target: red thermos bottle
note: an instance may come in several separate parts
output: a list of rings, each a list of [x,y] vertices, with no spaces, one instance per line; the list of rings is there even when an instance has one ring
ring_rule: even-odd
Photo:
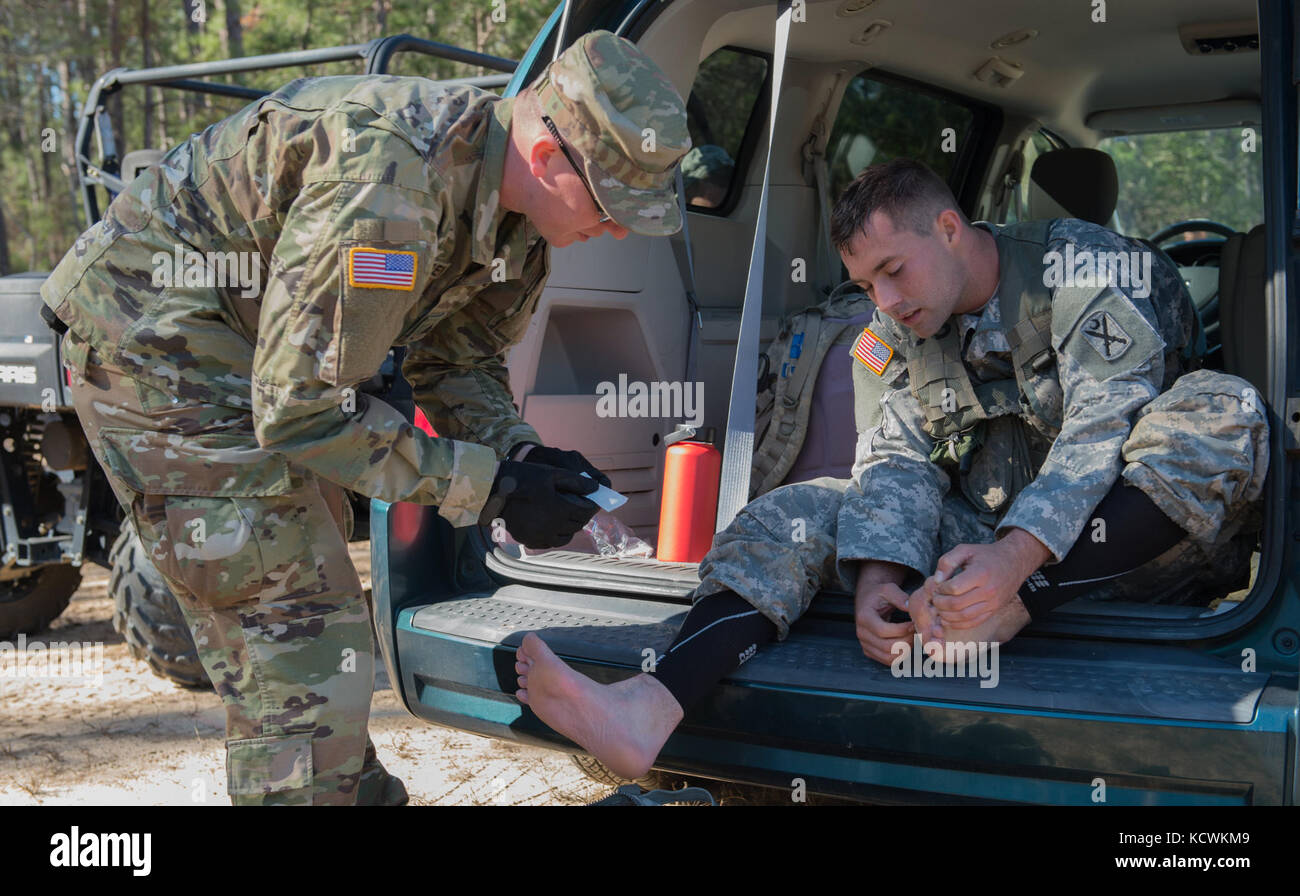
[[[677,429],[664,440],[667,445],[658,538],[657,559],[665,561],[697,563],[702,560],[711,545],[715,530],[722,455],[713,444],[714,432],[711,427],[698,432],[694,426],[678,425]]]

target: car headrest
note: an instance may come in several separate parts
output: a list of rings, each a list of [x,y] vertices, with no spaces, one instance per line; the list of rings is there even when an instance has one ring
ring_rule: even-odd
[[[1064,148],[1042,154],[1036,159],[1030,172],[1029,219],[1040,220],[1063,217],[1077,218],[1104,226],[1110,221],[1116,207],[1118,192],[1118,180],[1114,160],[1105,152],[1089,148]]]

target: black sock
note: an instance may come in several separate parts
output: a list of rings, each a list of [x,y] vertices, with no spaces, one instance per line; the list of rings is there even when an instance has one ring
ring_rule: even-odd
[[[655,669],[651,674],[663,684],[687,713],[725,676],[751,657],[759,646],[775,638],[777,627],[734,591],[726,590],[700,598],[692,607],[672,645],[657,659]]]
[[[1094,589],[1102,582],[1131,572],[1164,553],[1184,538],[1187,533],[1166,516],[1141,489],[1128,485],[1121,479],[1101,501],[1078,540],[1059,564],[1043,566],[1025,581],[1018,593],[1031,617],[1035,618]],[[1105,540],[1094,541],[1096,519],[1104,520]]]

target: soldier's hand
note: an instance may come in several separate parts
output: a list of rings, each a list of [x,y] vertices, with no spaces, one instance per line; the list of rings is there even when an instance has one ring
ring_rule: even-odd
[[[611,482],[606,475],[593,465],[579,451],[563,450],[546,446],[537,446],[530,449],[522,459],[527,463],[539,463],[579,473],[586,473],[600,484],[610,488]]]
[[[536,549],[557,547],[564,544],[585,526],[598,509],[596,504],[581,496],[595,491],[599,483],[571,471],[537,463],[504,461],[500,464],[491,492],[480,517],[480,524],[488,524],[492,519],[501,518],[510,534],[526,547]]]
[[[932,602],[945,629],[966,629],[979,627],[1002,611],[1014,600],[1021,585],[1050,555],[1046,548],[1030,534],[1014,528],[1008,536],[992,544],[961,544],[940,558],[933,578],[937,584],[933,593]]]
[[[911,622],[889,622],[896,609],[906,614],[908,606],[908,595],[894,582],[866,582],[865,577],[860,579],[855,594],[855,611],[856,633],[865,655],[885,665],[891,664],[898,655],[893,645],[901,641],[910,649],[914,628]]]

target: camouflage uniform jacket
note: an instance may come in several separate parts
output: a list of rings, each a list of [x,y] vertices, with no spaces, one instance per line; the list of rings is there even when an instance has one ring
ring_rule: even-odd
[[[1018,412],[997,419],[1014,425],[994,430],[999,443],[978,450],[972,474],[984,475],[977,488],[931,459],[936,445],[916,386],[909,383],[908,357],[921,343],[913,332],[877,311],[868,329],[894,351],[880,376],[858,361],[853,361],[859,436],[852,476],[857,484],[846,492],[839,519],[839,560],[882,560],[902,564],[926,576],[934,570],[943,502],[954,482],[999,535],[1014,526],[1040,539],[1058,563],[1076,542],[1097,504],[1118,479],[1122,469],[1121,449],[1140,409],[1169,386],[1184,371],[1181,351],[1192,339],[1194,311],[1176,269],[1144,246],[1095,225],[1074,219],[1056,219],[1047,226],[1045,244],[1012,241],[1007,229],[979,223],[997,238],[1002,288],[1014,264],[1021,281],[1044,284],[1049,254],[1072,262],[1084,253],[1149,253],[1152,257],[1147,284],[1069,282],[1051,287],[1050,363],[1038,367],[1027,380],[1038,408],[1050,408],[1045,421],[1021,394]],[[1003,379],[1014,375],[1008,333],[1018,321],[1001,321],[998,290],[976,314],[953,316],[945,326],[957,328],[963,350],[951,363],[963,364],[973,384]],[[1090,333],[1104,314],[1109,332],[1128,341],[1123,351]],[[1017,471],[1017,456],[1028,462]]]
[[[179,400],[245,410],[249,446],[278,453],[324,477],[368,496],[433,504],[455,525],[472,524],[488,495],[498,460],[523,441],[542,442],[512,404],[503,352],[523,336],[548,272],[548,245],[524,218],[499,207],[511,102],[472,87],[443,87],[425,79],[376,76],[298,79],[176,146],[111,204],[104,219],[80,237],[42,289],[45,301],[81,340],[72,344]],[[355,393],[355,386],[375,374],[393,344],[410,346],[404,372],[440,437],[428,438],[385,404]],[[265,273],[256,288],[195,274],[195,263],[164,287],[156,273],[189,252],[243,253]],[[376,283],[353,258],[359,248],[372,259],[402,259],[394,284]]]

